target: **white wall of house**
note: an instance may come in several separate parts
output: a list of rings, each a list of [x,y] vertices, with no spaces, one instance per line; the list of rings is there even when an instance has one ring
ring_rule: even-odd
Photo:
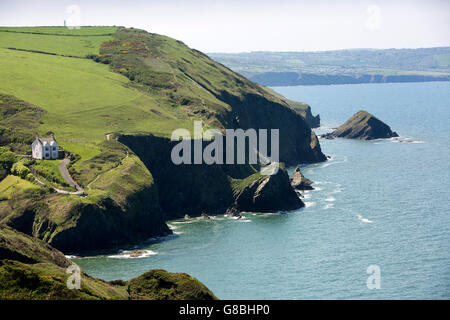
[[[32,157],[36,159],[40,159],[44,160],[51,159],[58,159],[58,151],[59,147],[56,141],[55,140],[49,141],[44,141],[40,140],[37,138],[32,144]]]
[[[39,141],[36,139],[32,144],[32,157],[35,159],[42,159],[42,147]]]

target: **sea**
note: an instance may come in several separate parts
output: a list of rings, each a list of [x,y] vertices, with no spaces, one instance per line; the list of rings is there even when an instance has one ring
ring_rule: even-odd
[[[163,269],[173,272],[186,272],[200,280],[221,299],[450,299],[450,82],[426,82],[420,83],[358,84],[346,85],[273,87],[273,89],[290,99],[309,103],[314,114],[321,114],[321,127],[315,130],[318,134],[328,132],[341,124],[359,110],[366,110],[386,123],[399,134],[399,138],[368,141],[342,139],[320,140],[322,151],[331,158],[323,163],[300,165],[302,173],[314,182],[314,190],[303,193],[304,208],[289,212],[257,213],[244,213],[242,220],[221,216],[167,222],[175,234],[162,239],[151,239],[145,244],[139,246],[145,253],[137,258],[130,255],[131,248],[72,259],[89,275],[107,280],[134,278],[150,269]]]

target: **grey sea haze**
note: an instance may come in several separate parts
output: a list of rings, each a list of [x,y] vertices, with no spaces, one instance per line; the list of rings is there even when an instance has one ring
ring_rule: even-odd
[[[245,213],[243,219],[238,220],[221,216],[208,220],[197,219],[173,221],[169,223],[176,235],[167,240],[146,245],[147,255],[141,258],[131,258],[126,252],[73,259],[87,274],[108,280],[132,278],[150,269],[161,268],[175,272],[186,272],[198,278],[221,299],[450,299],[450,233],[449,166],[450,144],[450,81],[424,83],[374,84],[319,86],[278,87],[274,89],[288,98],[309,103],[315,113],[320,113],[322,121],[319,133],[339,125],[360,109],[370,112],[385,122],[400,135],[400,139],[365,141],[338,139],[320,141],[323,152],[332,158],[326,162],[301,166],[304,175],[314,181],[315,190],[304,193],[305,208],[293,212],[268,214]],[[381,289],[367,289],[367,268],[371,265],[378,265],[381,271]]]

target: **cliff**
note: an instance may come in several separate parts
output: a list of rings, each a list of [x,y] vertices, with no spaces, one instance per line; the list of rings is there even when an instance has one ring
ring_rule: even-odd
[[[193,216],[198,216],[202,213],[213,214],[223,214],[230,211],[235,212],[245,211],[264,212],[296,209],[304,206],[302,202],[296,195],[289,183],[289,178],[283,165],[274,176],[261,176],[258,166],[245,164],[240,165],[218,164],[208,165],[204,164],[192,165],[183,164],[177,165],[173,164],[170,158],[172,148],[175,143],[166,138],[151,136],[121,135],[118,140],[127,146],[137,154],[153,175],[159,194],[160,205],[167,219],[181,218],[186,214]]]
[[[385,138],[398,137],[397,133],[392,131],[390,127],[386,124],[380,120],[369,113],[363,110],[359,111],[343,124],[330,134],[324,136],[327,137],[338,137],[352,139],[370,140],[375,139]]]
[[[210,300],[217,299],[211,291],[196,279],[184,273],[172,273],[162,270],[151,270],[136,278],[128,281],[119,280],[108,282],[94,278],[82,272],[80,274],[80,289],[71,289],[67,288],[67,282],[71,274],[66,272],[68,267],[75,265],[60,252],[41,240],[26,235],[6,226],[0,226],[0,299],[41,300],[70,300],[74,299],[99,300],[111,299],[116,300],[142,299],[159,300]]]

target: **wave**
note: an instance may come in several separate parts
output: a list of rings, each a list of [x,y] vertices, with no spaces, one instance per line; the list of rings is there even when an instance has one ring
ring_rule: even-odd
[[[334,197],[327,197],[325,200],[325,201],[330,202],[332,202],[336,200]]]
[[[182,221],[174,221],[170,222],[171,226],[173,224],[187,224],[192,223],[198,221],[197,219],[188,219],[190,220]]]
[[[342,188],[338,188],[330,192],[330,194],[333,194],[342,192],[344,190]]]
[[[400,136],[402,137],[396,137],[388,139],[385,140],[390,140],[391,142],[398,143],[413,143],[417,144],[417,143],[421,144],[426,142],[419,140],[415,140],[411,137],[404,136],[406,137]]]
[[[330,203],[332,204],[327,204],[322,208],[326,209],[324,210],[329,209],[334,207],[334,204]]]
[[[339,161],[335,161],[335,157],[332,156],[331,159],[330,159],[325,163],[321,165],[321,168],[324,168],[334,164],[338,164],[347,162],[348,160],[347,156],[343,156],[343,160]]]
[[[316,202],[304,202],[306,208],[309,207],[315,206],[316,204]]]
[[[327,184],[331,184],[334,182],[326,181],[315,181],[314,184],[316,185]]]
[[[359,214],[357,214],[358,219],[362,222],[367,223],[373,223],[373,221],[363,217]]]
[[[109,258],[127,259],[144,258],[153,255],[159,254],[157,252],[150,250],[135,250],[133,251],[124,251],[120,254],[116,255],[111,255],[107,257]]]

